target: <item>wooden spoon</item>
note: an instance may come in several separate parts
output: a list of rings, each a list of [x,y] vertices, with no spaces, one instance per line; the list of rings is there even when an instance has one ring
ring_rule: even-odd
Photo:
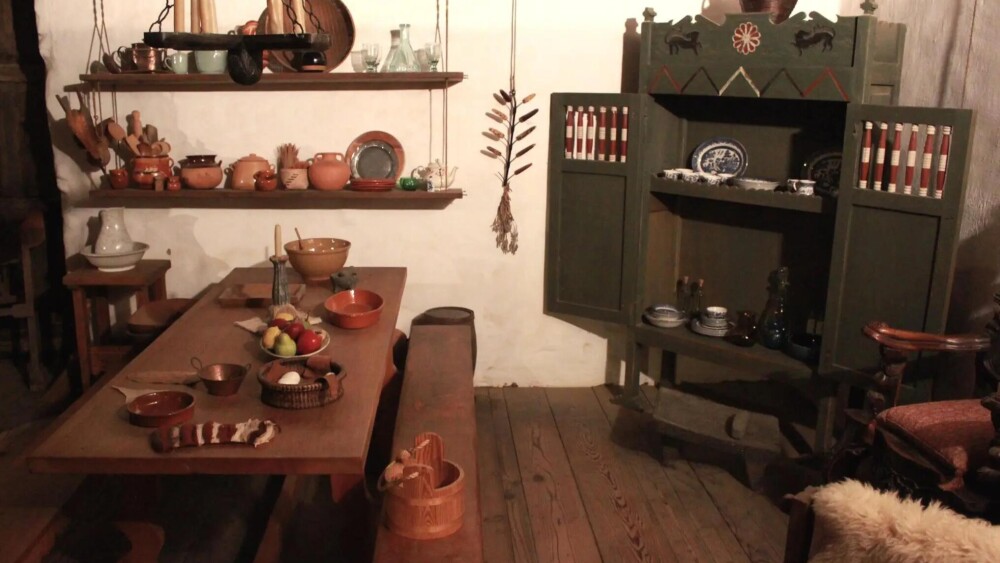
[[[143,131],[140,112],[137,109],[131,112],[132,121],[131,125],[132,133],[137,139],[143,137]]]
[[[127,136],[126,132],[113,118],[108,121],[107,126],[107,132],[110,137],[115,141],[120,142],[124,140]]]
[[[298,244],[300,252],[302,250],[303,250],[302,238],[297,228],[298,227],[294,228],[294,229],[298,239]]]
[[[139,155],[146,157],[153,155],[153,150],[152,145],[146,142],[139,142],[137,146],[139,151]]]
[[[139,147],[139,140],[135,135],[131,134],[126,137],[126,143],[132,152],[136,156],[140,156],[141,154]]]

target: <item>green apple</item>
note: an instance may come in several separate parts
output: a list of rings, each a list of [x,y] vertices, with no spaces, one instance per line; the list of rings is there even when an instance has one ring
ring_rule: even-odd
[[[272,352],[279,356],[287,357],[296,355],[297,346],[295,341],[286,333],[282,333],[277,336]]]

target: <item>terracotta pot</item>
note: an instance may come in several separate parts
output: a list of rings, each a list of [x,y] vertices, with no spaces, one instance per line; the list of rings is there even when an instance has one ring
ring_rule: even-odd
[[[251,154],[241,158],[229,166],[226,171],[231,175],[230,184],[231,189],[246,190],[255,190],[255,179],[254,175],[258,172],[271,169],[270,163],[265,159],[255,154]]]
[[[166,188],[169,191],[176,191],[180,190],[182,186],[181,177],[179,176],[171,176],[167,179]]]
[[[282,185],[287,189],[294,190],[303,190],[308,188],[309,182],[307,169],[301,168],[293,168],[289,169],[284,169],[280,170],[279,174]]]
[[[259,191],[272,191],[276,189],[278,184],[278,180],[276,172],[272,169],[257,172],[254,176],[256,189]]]
[[[109,171],[109,180],[110,184],[113,189],[124,189],[128,187],[130,182],[129,171],[123,168],[113,169]]]
[[[213,166],[183,167],[179,173],[185,187],[193,189],[211,189],[215,188],[221,184],[224,177],[221,165],[217,164]]]
[[[161,156],[139,157],[135,157],[133,161],[132,180],[141,187],[150,188],[153,186],[156,175],[167,177],[171,176],[174,163],[173,159],[166,155]]]
[[[313,157],[308,170],[309,183],[315,188],[321,190],[340,190],[344,188],[350,179],[350,168],[342,153],[318,153]]]
[[[786,20],[796,6],[797,0],[740,0],[741,8],[744,13],[770,12],[775,23],[780,23]]]

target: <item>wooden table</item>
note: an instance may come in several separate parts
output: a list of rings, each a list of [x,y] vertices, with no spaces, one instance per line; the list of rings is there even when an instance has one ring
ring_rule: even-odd
[[[258,338],[232,323],[265,314],[264,309],[222,308],[215,299],[228,285],[271,281],[271,268],[240,268],[209,290],[198,302],[118,374],[95,385],[54,423],[54,430],[28,457],[28,467],[32,472],[57,473],[143,475],[182,474],[304,475],[348,475],[347,486],[361,481],[385,372],[387,358],[406,279],[406,268],[358,268],[358,286],[378,292],[385,300],[380,321],[370,328],[355,331],[336,328],[324,322],[321,327],[331,335],[330,345],[320,354],[329,356],[346,368],[343,397],[335,403],[314,409],[289,410],[270,407],[260,402],[260,385],[256,377],[259,367],[271,359],[259,347]],[[187,390],[195,396],[194,422],[240,422],[252,417],[274,420],[282,431],[271,443],[256,449],[245,446],[210,446],[180,449],[168,454],[154,453],[149,442],[150,429],[129,425],[122,395],[111,386],[170,389],[178,386],[139,384],[128,379],[129,374],[161,370],[190,370],[189,360],[195,356],[207,363],[252,363],[252,370],[235,396],[225,397],[208,396],[201,384]],[[299,308],[324,319],[323,302],[332,291],[326,287],[309,286]],[[299,281],[293,272],[289,272],[290,281]],[[334,480],[334,498],[340,493]]]
[[[111,327],[108,296],[108,289],[122,289],[132,291],[135,295],[137,309],[148,302],[166,298],[165,276],[171,265],[170,260],[142,260],[131,270],[120,272],[103,272],[81,261],[74,261],[69,264],[70,269],[63,278],[63,284],[72,291],[77,348],[80,372],[80,390],[86,390],[91,383],[92,375],[100,373],[113,363],[123,363],[132,351],[132,346],[108,344],[104,341],[108,338]],[[91,322],[93,322],[93,335],[91,335]]]

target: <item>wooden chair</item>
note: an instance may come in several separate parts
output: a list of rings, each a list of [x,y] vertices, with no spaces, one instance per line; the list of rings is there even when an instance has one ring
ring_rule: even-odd
[[[987,377],[994,389],[999,378],[996,369],[1000,355],[1000,309],[984,334],[940,335],[899,330],[877,321],[864,326],[863,333],[881,346],[882,368],[874,378],[868,391],[863,409],[846,411],[850,429],[828,472],[830,481],[846,477],[857,477],[881,488],[897,490],[912,498],[938,500],[962,513],[974,515],[987,515],[994,510],[992,502],[1000,477],[1000,397],[992,394],[984,399],[975,398],[897,405],[901,386],[907,374],[908,356],[916,352],[976,353],[981,374]],[[845,463],[844,459],[853,458],[856,463]],[[1000,306],[1000,293],[994,298]]]

